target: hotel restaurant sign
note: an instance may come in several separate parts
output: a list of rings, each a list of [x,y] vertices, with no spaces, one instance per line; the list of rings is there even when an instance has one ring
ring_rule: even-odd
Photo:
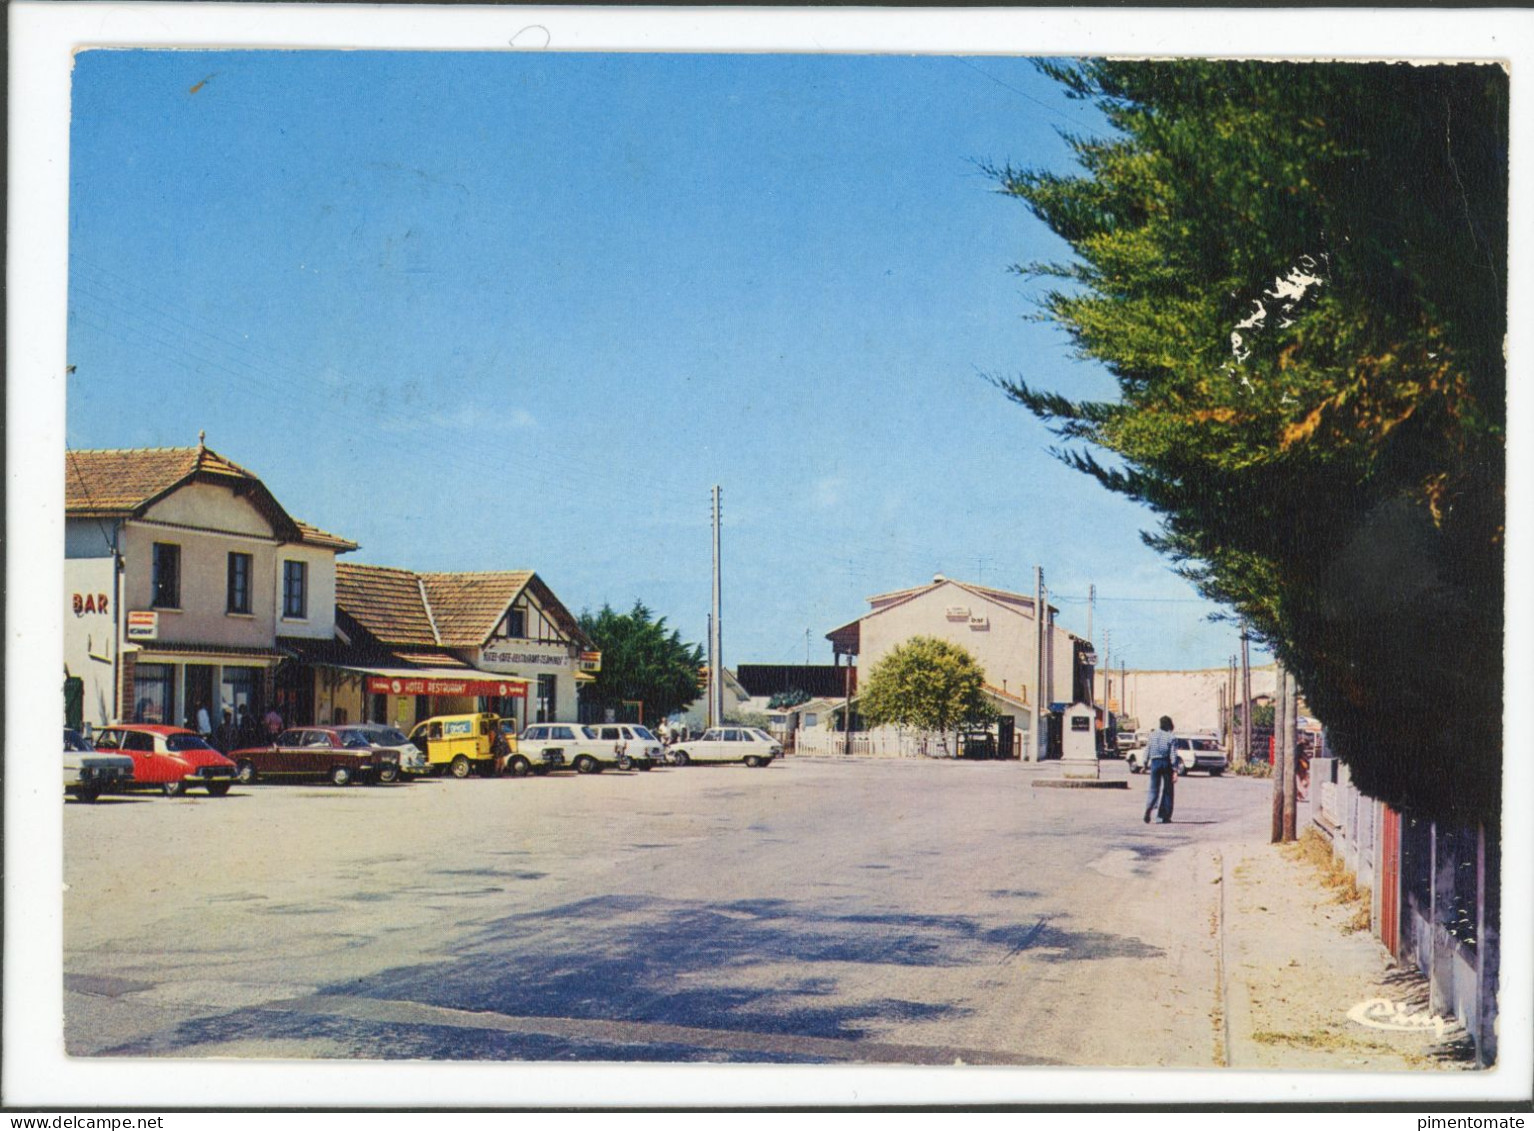
[[[528,685],[525,680],[472,678],[448,678],[372,675],[367,678],[367,691],[376,694],[450,696],[484,696],[508,698],[526,698]]]
[[[568,645],[515,641],[497,645],[488,645],[480,649],[477,667],[487,671],[521,673],[529,670],[554,672],[577,670],[583,672],[600,671],[601,652],[584,652],[574,653]]]

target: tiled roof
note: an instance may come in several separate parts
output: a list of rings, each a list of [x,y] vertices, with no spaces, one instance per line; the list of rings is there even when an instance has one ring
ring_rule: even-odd
[[[359,544],[323,530],[301,520],[295,520],[302,542],[306,544],[335,549],[340,552],[344,552],[357,549]]]
[[[87,516],[106,516],[131,514],[198,472],[259,481],[253,474],[205,447],[183,448],[66,451],[66,514]]]
[[[487,639],[513,600],[533,577],[532,571],[501,571],[497,572],[420,573],[442,644],[449,647],[478,647]]]
[[[387,567],[338,562],[336,568],[336,604],[359,623],[377,640],[388,645],[436,647],[441,644],[433,628],[431,616],[423,599],[421,585],[413,571]]]
[[[193,477],[247,481],[259,489],[251,499],[273,524],[278,536],[344,552],[357,549],[357,544],[288,515],[255,474],[204,446],[185,448],[135,449],[65,451],[66,514],[75,517],[128,517],[140,513],[151,504]]]

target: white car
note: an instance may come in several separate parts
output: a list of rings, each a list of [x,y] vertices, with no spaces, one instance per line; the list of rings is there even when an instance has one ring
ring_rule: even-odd
[[[1220,776],[1228,767],[1228,757],[1214,735],[1175,735],[1175,747],[1179,773],[1185,775],[1198,770],[1207,772],[1211,776]],[[1145,758],[1145,746],[1127,753],[1126,760],[1131,773],[1141,773],[1146,769]]]
[[[646,771],[658,764],[666,764],[663,747],[659,739],[645,727],[637,724],[620,724],[602,723],[584,729],[596,729],[600,743],[617,743],[618,756],[617,767],[624,770],[635,769]]]
[[[660,742],[645,728],[630,724],[541,723],[528,726],[519,738],[517,751],[536,765],[553,761],[556,755],[567,765],[582,774],[598,773],[607,768],[630,769],[649,769],[653,763],[648,748],[659,748]]]
[[[133,780],[134,764],[131,757],[115,753],[98,752],[88,739],[73,729],[63,728],[63,787],[65,792],[84,802],[94,802],[103,792],[115,792]]]
[[[678,743],[670,749],[670,758],[676,766],[685,766],[690,763],[725,762],[742,762],[747,766],[764,767],[782,755],[782,746],[766,732],[756,728],[737,726],[708,728],[699,738]]]
[[[397,756],[397,767],[385,762],[380,766],[378,780],[386,783],[401,779],[408,781],[414,777],[429,775],[430,767],[425,753],[418,747],[398,728],[379,723],[348,724],[348,729],[360,732],[373,747],[391,752]]]

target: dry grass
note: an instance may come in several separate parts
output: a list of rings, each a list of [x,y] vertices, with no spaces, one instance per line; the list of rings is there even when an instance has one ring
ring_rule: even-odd
[[[1308,865],[1315,870],[1322,885],[1333,892],[1333,903],[1351,907],[1354,913],[1343,926],[1346,931],[1353,932],[1369,929],[1370,924],[1370,890],[1358,886],[1355,875],[1332,852],[1330,842],[1313,828],[1307,828],[1298,840],[1281,848],[1288,858]]]
[[[1407,1049],[1398,1048],[1381,1041],[1367,1040],[1330,1030],[1312,1030],[1305,1032],[1287,1033],[1264,1031],[1253,1032],[1252,1038],[1254,1042],[1271,1046],[1280,1045],[1299,1048],[1325,1050],[1358,1054],[1385,1054],[1399,1057],[1415,1068],[1431,1067],[1439,1063],[1431,1056]]]
[[[1272,777],[1272,766],[1268,762],[1255,761],[1233,766],[1230,772],[1243,776],[1267,779]]]

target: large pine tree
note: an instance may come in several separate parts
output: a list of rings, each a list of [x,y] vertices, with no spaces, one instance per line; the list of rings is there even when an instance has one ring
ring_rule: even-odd
[[[1003,190],[1025,201],[1075,252],[1068,262],[1022,265],[1021,272],[1053,279],[1043,310],[1118,380],[1116,401],[1081,402],[1018,377],[999,383],[1072,445],[1059,454],[1109,488],[1150,505],[1162,523],[1146,540],[1171,556],[1202,591],[1251,625],[1293,671],[1361,789],[1421,814],[1461,820],[1493,819],[1500,800],[1509,77],[1492,65],[1294,64],[1204,61],[1043,64],[1075,96],[1098,105],[1112,128],[1102,137],[1072,137],[1079,174],[993,168]]]

